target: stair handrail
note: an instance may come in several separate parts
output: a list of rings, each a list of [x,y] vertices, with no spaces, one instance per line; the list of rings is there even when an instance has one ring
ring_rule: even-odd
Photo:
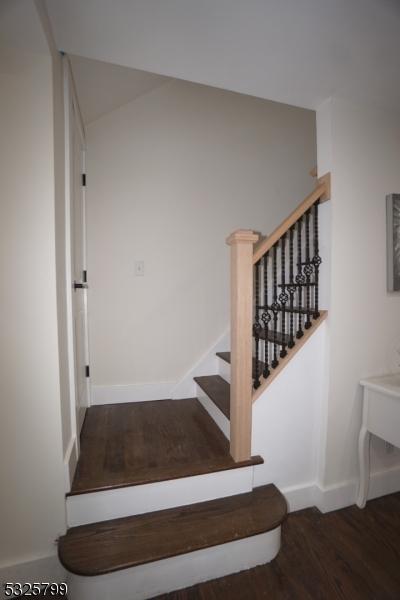
[[[313,205],[317,211],[319,204],[330,198],[330,173],[318,179],[317,186],[285,220],[266,238],[259,241],[259,234],[251,230],[237,230],[226,239],[231,248],[231,362],[230,417],[230,453],[235,461],[248,460],[251,455],[252,405],[254,399],[265,387],[265,382],[255,392],[253,386],[253,329],[254,299],[257,294],[257,278],[261,277],[259,272],[254,281],[253,274],[259,264],[267,260],[269,251],[273,248],[275,276],[276,280],[276,257],[277,245],[282,241],[283,246],[288,232],[293,232],[294,228],[303,217],[308,220]],[[321,322],[325,315],[317,311],[313,317]],[[255,364],[258,369],[258,355],[256,350]],[[308,302],[307,320],[310,316],[310,307]],[[263,283],[258,290],[261,294]],[[283,264],[282,274],[285,268]],[[254,295],[254,283],[256,288]],[[256,336],[256,348],[258,343]],[[303,337],[308,337],[308,333]]]
[[[308,209],[318,200],[322,203],[330,198],[330,173],[328,173],[318,179],[318,185],[270,235],[260,240],[258,244],[254,247],[253,264],[256,264],[261,257],[269,250],[270,250],[277,241],[281,238],[283,234],[288,232],[289,230]]]

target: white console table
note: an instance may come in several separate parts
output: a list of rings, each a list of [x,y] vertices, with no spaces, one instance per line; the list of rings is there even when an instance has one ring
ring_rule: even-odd
[[[365,507],[368,492],[370,472],[370,436],[373,434],[400,448],[400,374],[393,374],[361,380],[360,383],[363,387],[363,411],[362,424],[359,436],[359,449],[360,481],[357,505],[361,508]]]

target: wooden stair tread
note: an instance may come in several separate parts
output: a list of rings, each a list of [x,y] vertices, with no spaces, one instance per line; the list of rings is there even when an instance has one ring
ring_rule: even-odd
[[[231,353],[229,352],[217,352],[216,355],[217,356],[229,364],[231,363]],[[264,362],[260,361],[258,361],[259,371],[261,374],[264,368]],[[253,359],[253,368],[252,366],[253,372],[253,376],[254,378],[255,368],[256,362],[254,356]]]
[[[259,456],[252,457],[247,461],[235,463],[229,452],[229,442],[197,399],[151,401],[90,407],[87,412],[81,435],[81,452],[71,491],[68,496],[77,495],[145,484],[233,469],[258,464],[263,461]]]
[[[230,416],[230,384],[224,380],[220,375],[212,375],[208,376],[193,377],[195,381],[209,397],[214,403],[229,420]]]
[[[267,337],[268,341],[274,343],[275,340],[278,345],[288,345],[290,339],[288,334],[283,334],[280,332],[276,332],[276,341],[275,338],[275,331],[270,329],[268,331],[268,335]],[[265,329],[262,327],[259,333],[259,339],[264,340],[265,340]]]
[[[288,304],[286,304],[285,307],[285,312],[289,314],[291,313],[296,314],[302,314],[306,315],[309,314],[313,315],[315,309],[314,307],[310,307],[309,311],[305,308],[293,307],[292,310]],[[275,309],[279,312],[283,312],[283,306],[279,304],[279,308]],[[270,304],[267,308],[270,312],[273,312],[273,308]],[[261,310],[265,309],[263,305],[260,305],[257,307]]]
[[[117,482],[110,482],[106,484],[99,483],[90,488],[72,490],[66,494],[67,497],[78,496],[84,494],[113,490],[147,484],[173,480],[225,471],[263,464],[264,460],[260,455],[253,455],[247,460],[239,461],[235,462],[230,455],[225,458],[205,459],[203,463],[195,463],[184,465],[174,468],[169,477],[167,472],[163,469],[153,469],[150,474],[148,470],[144,470],[140,478],[136,475],[135,479],[131,481]]]
[[[311,282],[297,283],[294,282],[290,283],[284,283],[278,284],[278,287],[283,288],[291,287],[292,286],[298,288],[307,287],[311,287],[317,285],[315,284],[317,283],[309,281]]]
[[[286,516],[287,506],[284,497],[273,484],[253,489],[252,492],[186,506],[71,528],[66,535],[60,538],[58,550],[60,561],[67,570],[78,575],[95,576],[179,555],[267,532],[278,527]]]
[[[217,352],[216,355],[217,356],[226,362],[230,364],[231,362],[231,353],[228,351],[224,352]]]

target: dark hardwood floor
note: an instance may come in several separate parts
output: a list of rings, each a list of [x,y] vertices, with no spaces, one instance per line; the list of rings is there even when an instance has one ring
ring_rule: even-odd
[[[60,561],[69,572],[84,576],[100,575],[122,569],[160,560],[271,531],[280,525],[286,516],[287,509],[286,500],[273,484],[256,488],[251,492],[185,506],[70,528],[66,535],[60,538],[58,547]]]
[[[230,419],[230,384],[225,381],[220,375],[212,375],[208,376],[194,377],[194,381],[198,384],[225,416],[228,419]]]
[[[400,600],[400,493],[368,502],[366,509],[360,510],[355,506],[323,515],[315,508],[290,514],[282,527],[282,548],[277,558],[269,564],[180,591],[158,597],[158,600],[262,600]]]
[[[87,412],[81,436],[81,452],[70,495],[94,491],[140,484],[235,468],[248,464],[258,464],[263,461],[259,456],[242,463],[234,463],[229,453],[229,445],[228,441],[197,399],[167,400],[90,407]]]

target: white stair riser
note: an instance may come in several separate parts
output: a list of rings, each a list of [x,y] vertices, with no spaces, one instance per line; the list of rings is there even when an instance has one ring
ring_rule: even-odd
[[[221,577],[270,562],[277,554],[280,548],[280,526],[272,531],[193,552],[104,575],[93,577],[85,577],[68,574],[68,599],[73,600],[109,600],[113,598],[120,600],[144,600],[158,595],[187,587],[216,578]]]
[[[218,357],[218,373],[223,379],[229,383],[231,382],[231,365],[224,360]]]
[[[230,422],[220,410],[202,389],[198,384],[197,386],[197,397],[200,402],[227,438],[229,441],[230,437]]]
[[[176,507],[230,496],[251,491],[253,486],[253,466],[249,466],[195,476],[109,490],[76,495],[67,497],[67,522],[70,527],[123,517]]]

